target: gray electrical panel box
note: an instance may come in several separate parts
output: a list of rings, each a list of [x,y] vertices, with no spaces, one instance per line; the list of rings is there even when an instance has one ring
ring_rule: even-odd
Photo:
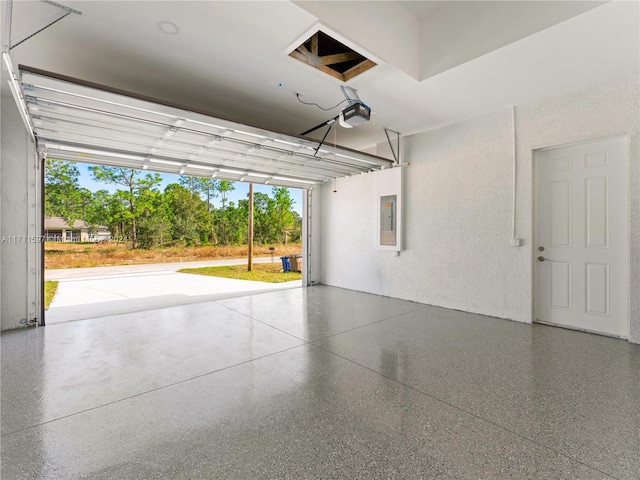
[[[396,238],[397,222],[397,195],[394,195],[380,197],[380,244],[387,246],[396,246],[397,242]]]

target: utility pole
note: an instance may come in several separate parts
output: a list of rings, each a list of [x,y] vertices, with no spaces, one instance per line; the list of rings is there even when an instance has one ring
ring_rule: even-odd
[[[253,229],[254,225],[253,218],[254,208],[254,204],[253,183],[249,183],[249,201],[248,224],[248,271],[252,271],[253,253],[253,243],[254,231]]]

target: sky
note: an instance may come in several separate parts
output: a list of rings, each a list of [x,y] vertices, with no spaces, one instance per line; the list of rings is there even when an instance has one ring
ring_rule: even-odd
[[[100,190],[106,190],[112,193],[116,191],[120,187],[116,185],[97,182],[93,180],[91,172],[88,170],[91,165],[80,163],[75,164],[80,172],[79,182],[80,186],[88,189],[93,192]],[[230,201],[237,203],[239,199],[247,199],[249,188],[249,183],[239,182],[235,182],[235,190],[230,192],[228,196]],[[302,215],[302,194],[303,190],[299,189],[291,188],[289,190],[294,203],[293,208],[298,214]],[[179,175],[171,174],[161,173],[163,180],[160,189],[164,190],[166,186],[172,183],[179,183]],[[268,194],[271,196],[272,186],[264,185],[254,184],[254,192],[260,192]],[[220,208],[220,198],[215,198],[212,203],[216,208]]]

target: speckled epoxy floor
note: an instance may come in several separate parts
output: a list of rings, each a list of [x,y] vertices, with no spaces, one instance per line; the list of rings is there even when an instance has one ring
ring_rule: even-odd
[[[614,339],[538,325],[532,326],[328,287],[312,287],[68,323],[2,334],[2,478],[101,479],[158,478],[196,479],[343,478],[477,479],[640,478],[640,346]]]

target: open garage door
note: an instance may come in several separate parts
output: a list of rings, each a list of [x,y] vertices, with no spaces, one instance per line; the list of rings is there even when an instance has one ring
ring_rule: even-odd
[[[97,164],[296,188],[308,188],[335,178],[368,172],[392,166],[393,161],[340,146],[326,146],[307,138],[268,130],[197,112],[125,92],[20,65],[19,74],[26,108],[41,156]]]
[[[33,134],[40,158],[50,158],[102,165],[287,187],[307,189],[307,194],[303,196],[303,228],[304,260],[303,285],[311,282],[310,242],[311,236],[310,208],[311,192],[314,186],[333,179],[382,169],[394,165],[390,160],[339,146],[327,146],[315,140],[249,125],[134,94],[26,66],[20,66],[14,93],[24,119]]]

